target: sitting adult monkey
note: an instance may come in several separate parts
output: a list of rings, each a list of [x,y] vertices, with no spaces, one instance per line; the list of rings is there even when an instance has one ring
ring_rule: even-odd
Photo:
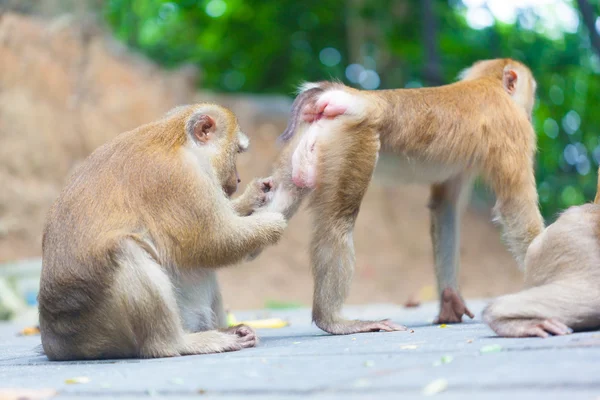
[[[236,191],[239,181],[236,168],[236,155],[248,148],[248,138],[241,132],[235,115],[227,109],[213,104],[199,104],[174,109],[162,119],[120,135],[94,152],[75,173],[49,212],[43,238],[43,260],[39,298],[40,327],[43,349],[50,360],[60,360],[138,357],[149,358],[232,351],[257,345],[257,338],[252,328],[242,325],[227,329],[215,268],[234,264],[254,252],[279,240],[286,225],[284,217],[276,212],[254,212],[264,201],[270,182],[254,181],[239,199],[231,202],[228,197]]]
[[[526,289],[518,293],[502,296],[493,301],[483,312],[484,321],[500,336],[517,337],[563,335],[576,331],[596,329],[600,328],[600,176],[594,203],[569,208],[552,224],[545,229],[530,245],[525,258],[525,283]]]
[[[458,285],[460,216],[475,177],[480,174],[495,192],[497,199],[495,211],[504,228],[506,242],[521,265],[528,245],[543,230],[543,221],[537,206],[538,199],[533,170],[537,138],[530,122],[536,83],[529,69],[522,63],[509,59],[479,61],[464,72],[459,82],[440,87],[373,91],[361,91],[333,82],[306,83],[294,103],[288,127],[280,139],[286,144],[274,170],[274,192],[270,210],[283,212],[288,220],[296,212],[302,200],[310,194],[310,207],[314,216],[311,258],[315,283],[312,319],[322,329],[335,335],[382,330],[389,331],[406,329],[389,321],[348,321],[339,315],[348,292],[354,269],[354,250],[352,233],[362,200],[372,176],[380,148],[396,154],[401,164],[399,180],[431,184],[431,227],[436,273],[441,304],[437,323],[460,322],[464,314],[473,317],[460,296]]]

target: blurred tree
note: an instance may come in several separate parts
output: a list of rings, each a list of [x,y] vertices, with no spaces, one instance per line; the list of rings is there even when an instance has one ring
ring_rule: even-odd
[[[291,94],[300,81],[336,78],[355,86],[369,89],[399,87],[415,87],[452,82],[462,69],[479,59],[506,57],[520,59],[531,67],[538,82],[538,101],[534,114],[534,124],[538,135],[539,153],[537,163],[537,175],[542,213],[551,220],[560,209],[592,199],[596,189],[596,171],[600,157],[600,114],[594,111],[600,101],[600,51],[598,3],[585,0],[556,0],[554,12],[559,19],[574,14],[573,30],[548,25],[546,17],[530,8],[518,8],[513,22],[495,20],[489,8],[499,2],[463,2],[459,0],[307,0],[300,2],[293,0],[264,1],[254,0],[106,0],[104,12],[117,37],[168,67],[191,62],[200,66],[204,73],[203,86],[221,91],[276,92]]]

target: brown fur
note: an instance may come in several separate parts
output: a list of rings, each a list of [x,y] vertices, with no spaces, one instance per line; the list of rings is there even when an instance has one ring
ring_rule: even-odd
[[[569,208],[551,225],[546,228],[530,245],[525,260],[525,291],[500,297],[492,302],[483,312],[483,319],[498,335],[512,337],[563,335],[576,331],[600,328],[600,207],[598,192],[593,203]]]
[[[44,350],[51,360],[132,357],[156,357],[235,350],[256,344],[254,332],[246,327],[231,331],[216,331],[189,333],[225,327],[224,314],[213,268],[237,263],[253,251],[278,241],[286,224],[281,214],[265,212],[243,217],[252,212],[249,208],[265,197],[258,184],[250,185],[244,194],[232,204],[227,197],[237,188],[236,154],[247,146],[247,139],[240,131],[235,115],[224,107],[208,104],[177,108],[162,119],[121,135],[95,151],[73,175],[49,213],[43,239],[43,264],[39,297],[40,325]],[[196,119],[211,116],[214,125],[198,125]],[[195,134],[205,135],[202,142],[195,142]]]
[[[460,322],[463,314],[472,315],[460,298],[457,279],[460,213],[470,192],[472,179],[481,174],[496,193],[498,220],[503,224],[507,243],[521,265],[529,243],[543,230],[543,221],[538,209],[533,167],[537,139],[530,122],[536,84],[528,68],[521,63],[508,59],[480,61],[465,72],[461,81],[436,88],[360,91],[338,83],[324,82],[306,85],[294,103],[292,120],[282,138],[286,144],[274,173],[274,199],[269,207],[290,217],[307,194],[311,193],[310,206],[315,216],[311,256],[315,281],[313,317],[317,325],[328,332],[342,334],[382,329],[393,330],[402,328],[385,321],[346,321],[339,314],[348,290],[354,269],[353,229],[363,196],[371,179],[379,149],[397,154],[402,165],[399,180],[431,184],[431,228],[437,279],[441,302],[439,322]],[[310,170],[316,167],[316,182],[311,187]]]

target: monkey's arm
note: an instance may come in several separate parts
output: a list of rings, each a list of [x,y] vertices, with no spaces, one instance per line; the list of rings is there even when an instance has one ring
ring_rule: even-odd
[[[234,209],[239,216],[248,216],[261,207],[265,205],[268,195],[272,188],[272,177],[266,178],[257,178],[248,184],[243,194],[231,202]]]
[[[196,262],[204,267],[219,267],[234,264],[242,260],[250,254],[266,246],[274,244],[280,239],[287,224],[282,214],[274,212],[262,212],[247,216],[238,215],[226,197],[222,196],[214,196],[215,202],[215,210],[204,209],[200,211],[202,220],[211,222],[211,232],[197,242],[197,247],[194,252],[196,256]]]

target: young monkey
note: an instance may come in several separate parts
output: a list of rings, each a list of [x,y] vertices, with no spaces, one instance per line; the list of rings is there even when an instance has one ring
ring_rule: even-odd
[[[418,182],[431,185],[431,233],[441,306],[437,323],[460,322],[464,314],[473,317],[460,296],[457,277],[459,266],[459,220],[475,176],[482,175],[496,193],[497,199],[495,211],[504,228],[506,241],[521,265],[528,245],[543,230],[543,221],[537,206],[538,199],[533,171],[536,137],[530,121],[536,85],[530,70],[524,65],[511,59],[479,61],[463,73],[461,81],[442,87],[371,91],[356,90],[340,83],[324,82],[305,84],[294,103],[289,124],[281,139],[286,144],[274,171],[274,189],[270,210],[283,212],[288,220],[294,214],[303,198],[310,194],[310,204],[314,217],[314,229],[311,247],[311,259],[315,281],[313,319],[320,328],[335,335],[378,330],[400,330],[404,328],[387,321],[347,321],[339,315],[349,288],[354,268],[354,251],[352,233],[361,202],[372,176],[380,148],[396,154],[401,168],[398,178],[400,182]]]
[[[484,321],[500,336],[515,337],[562,335],[575,331],[600,329],[600,176],[594,203],[568,208],[554,223],[549,226],[531,243],[525,258],[525,283],[526,289],[518,293],[502,296],[492,302],[483,312]]]
[[[44,351],[50,360],[118,358],[150,358],[232,351],[257,345],[257,338],[252,328],[242,325],[227,329],[215,268],[234,264],[256,251],[279,240],[286,225],[283,215],[273,212],[254,212],[265,200],[271,182],[258,180],[250,184],[239,199],[230,202],[229,196],[235,192],[239,181],[236,168],[236,155],[248,148],[249,140],[240,130],[235,114],[213,103],[176,108],[162,119],[121,135],[95,151],[74,174],[49,212],[43,238],[43,263],[39,296],[40,331]]]

